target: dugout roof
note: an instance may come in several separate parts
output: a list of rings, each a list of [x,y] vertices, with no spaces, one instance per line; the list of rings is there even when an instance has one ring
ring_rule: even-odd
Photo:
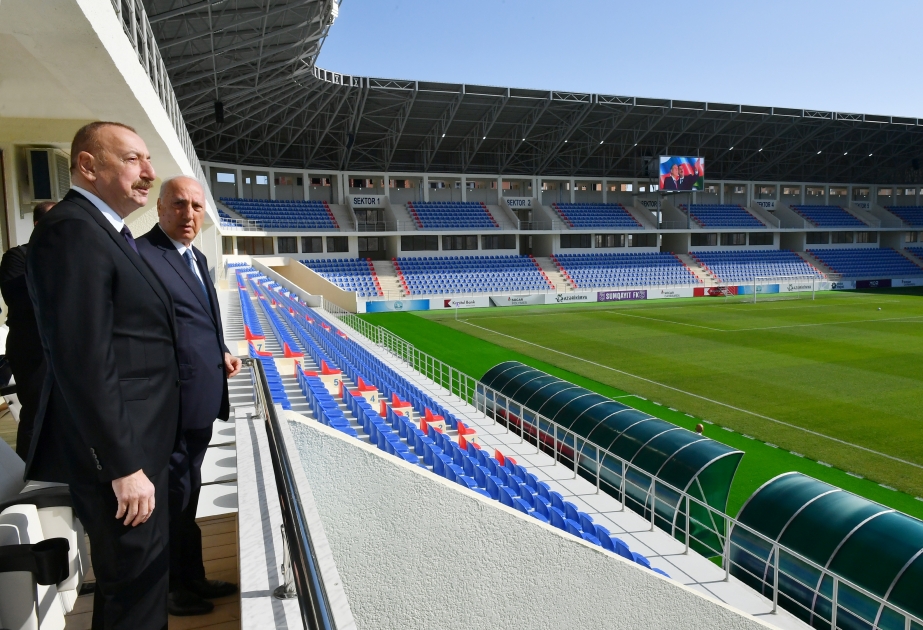
[[[721,512],[725,510],[731,483],[743,453],[730,447],[647,414],[564,380],[518,362],[508,361],[493,367],[479,380],[482,384],[497,391],[496,402],[502,407],[501,396],[518,403],[522,410],[513,409],[531,421],[529,410],[582,437],[592,444],[636,466],[647,474],[695,497]],[[685,510],[675,492],[658,486],[658,514],[666,523],[663,528],[676,534],[678,510]],[[650,509],[650,499],[646,495],[651,483],[649,477],[628,470],[627,494],[646,510]],[[603,454],[603,468],[608,470],[609,486],[621,489],[621,465]],[[707,530],[714,531],[714,520],[702,511],[695,516]],[[595,464],[596,454],[584,453],[585,458]],[[548,433],[553,432],[539,420],[540,429]]]
[[[780,556],[780,588],[790,603],[786,607],[808,622],[830,618],[833,574],[844,578],[917,617],[923,617],[923,599],[919,590],[923,582],[923,522],[800,473],[791,472],[776,477],[757,490],[740,511],[739,522],[757,531],[770,540],[763,540],[737,526],[732,532],[732,574],[771,597],[773,554],[771,540],[807,558],[825,569],[822,573],[783,551]],[[859,592],[845,588],[839,592],[839,606],[850,614],[838,614],[838,626],[845,628],[869,627],[864,621],[877,627],[905,627],[893,615]],[[800,584],[781,575],[798,576]]]
[[[704,156],[709,179],[759,181],[906,184],[923,181],[923,119],[761,106],[431,82],[343,75],[313,65],[338,9],[335,0],[143,0],[200,159],[262,167],[390,172],[429,172],[629,178],[642,177],[646,160],[666,153]],[[216,123],[215,101],[223,103],[224,124]]]

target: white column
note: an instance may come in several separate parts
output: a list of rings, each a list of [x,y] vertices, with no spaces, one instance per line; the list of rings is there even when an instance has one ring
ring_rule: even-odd
[[[310,178],[307,171],[302,171],[303,191],[303,198],[305,201],[309,200]]]
[[[604,178],[602,181],[602,203],[607,203],[608,185],[608,180]]]
[[[268,180],[270,196],[271,201],[276,199],[275,182],[275,173],[273,170],[269,170]]]
[[[723,204],[725,203],[724,199],[725,193],[725,183],[723,182],[719,182],[719,204]]]
[[[237,198],[243,198],[243,182],[242,169],[237,168],[236,171],[237,193]]]
[[[383,195],[390,200],[390,193],[389,195],[390,187],[390,178],[388,174],[384,174],[383,179]]]
[[[423,201],[428,203],[429,199],[429,179],[428,175],[424,175],[422,179],[423,195]]]
[[[575,179],[571,178],[569,182],[570,194],[570,203],[575,203]]]
[[[800,184],[800,196],[801,198],[800,205],[804,205],[805,203],[805,199],[806,185],[802,184],[801,186]]]
[[[467,192],[467,179],[464,175],[461,178],[461,201],[464,202],[467,200],[466,194]]]

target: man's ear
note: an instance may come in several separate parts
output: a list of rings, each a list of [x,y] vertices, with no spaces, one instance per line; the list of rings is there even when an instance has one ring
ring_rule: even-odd
[[[93,155],[86,151],[81,151],[77,157],[77,169],[81,176],[91,182],[95,182],[97,175],[96,176],[97,160]]]

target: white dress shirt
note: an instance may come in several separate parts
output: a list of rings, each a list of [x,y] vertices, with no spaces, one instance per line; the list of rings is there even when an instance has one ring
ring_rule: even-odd
[[[103,201],[94,194],[76,185],[72,185],[71,189],[82,195],[92,203],[112,225],[116,231],[120,233],[125,223],[123,219]]]
[[[179,253],[181,257],[184,257],[187,250],[188,249],[194,262],[197,263],[197,258],[194,250],[192,247],[188,247],[168,236],[167,237],[171,242]],[[194,264],[194,273],[203,284],[204,286],[204,281],[201,275],[198,265]]]

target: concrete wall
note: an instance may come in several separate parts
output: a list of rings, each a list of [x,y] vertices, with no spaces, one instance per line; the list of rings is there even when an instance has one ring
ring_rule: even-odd
[[[278,274],[312,295],[322,296],[343,309],[355,313],[357,308],[356,299],[356,294],[344,291],[315,272],[295,260],[278,258],[265,260],[254,258],[253,263],[256,268],[260,268],[259,263],[262,263]]]
[[[757,619],[709,599],[688,588],[551,527],[338,432],[311,421],[289,424],[357,627],[365,629],[498,628],[596,628],[644,630],[754,629],[770,627]]]

